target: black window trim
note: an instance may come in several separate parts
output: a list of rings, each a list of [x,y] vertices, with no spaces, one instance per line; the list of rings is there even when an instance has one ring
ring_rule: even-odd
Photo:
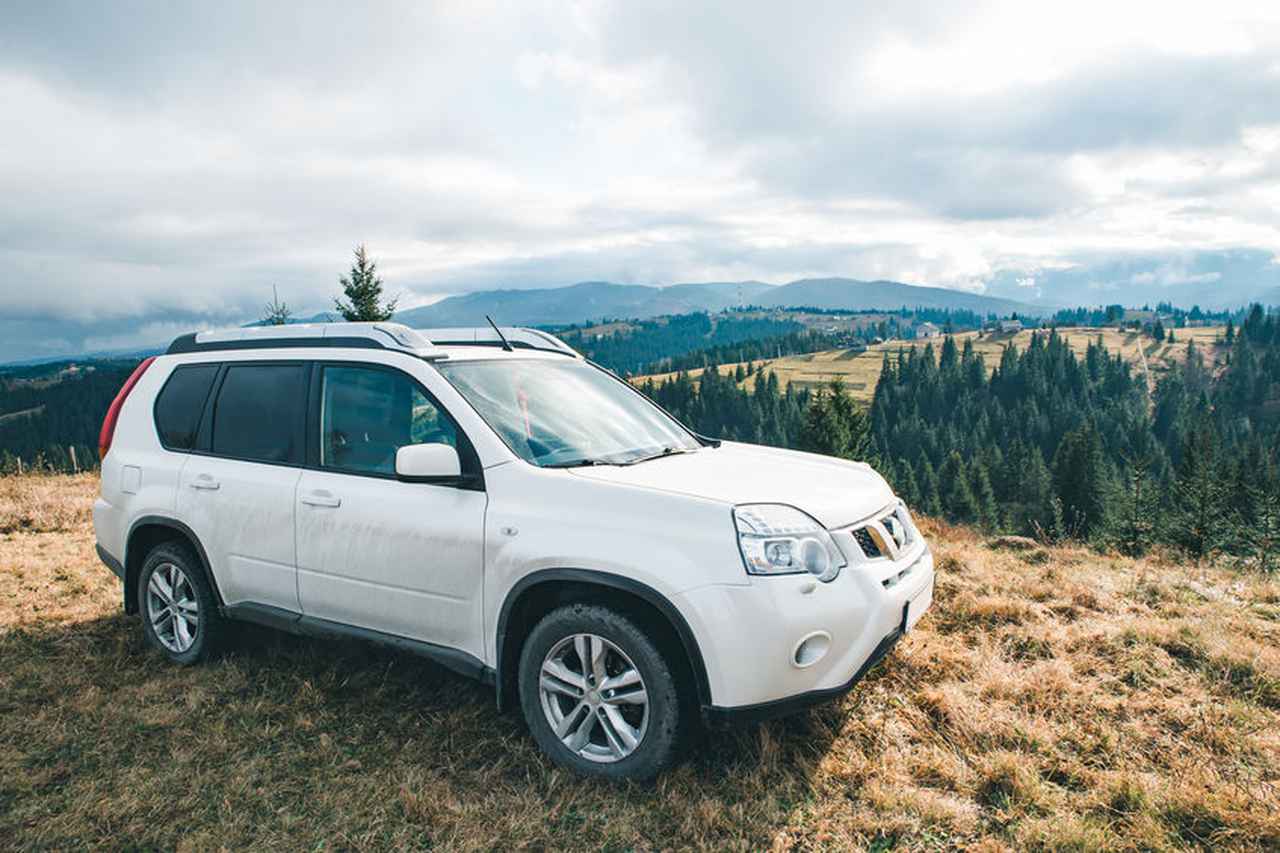
[[[458,449],[463,472],[461,476],[415,481],[423,485],[439,486],[484,492],[485,488],[483,469],[473,443],[456,418],[418,379],[399,367],[382,363],[348,359],[319,360],[313,359],[244,359],[246,360],[186,362],[193,365],[213,364],[219,368],[206,399],[198,426],[195,444],[192,449],[179,452],[202,457],[376,479],[407,482],[393,474],[358,471],[322,466],[319,461],[321,386],[322,370],[326,366],[359,367],[389,371],[404,375],[441,412],[453,423],[461,445]],[[229,368],[238,365],[305,366],[308,370],[304,397],[305,415],[302,463],[283,462],[231,456],[212,452],[212,423],[216,405],[211,404],[220,394]]]
[[[383,363],[344,359],[313,360],[308,400],[306,469],[344,476],[353,476],[485,492],[483,469],[473,443],[457,419],[422,382],[401,368]],[[325,367],[363,368],[393,373],[405,377],[453,426],[460,445],[456,449],[459,455],[462,472],[460,476],[408,480],[391,473],[364,471],[322,465],[320,461],[320,446],[323,439],[320,434],[323,373]]]
[[[196,361],[178,364],[170,372],[164,383],[152,401],[152,420],[159,443],[163,449],[170,452],[188,454],[196,451],[200,444],[201,432],[206,411],[209,407],[209,403],[219,386],[222,373],[222,363],[215,361]],[[170,384],[179,371],[188,368],[197,368],[200,367],[214,367],[214,374],[201,405],[200,414],[196,420],[192,448],[182,448],[170,445],[165,441],[163,432],[160,427],[158,410],[159,404]]]
[[[311,408],[309,380],[303,393],[303,403],[304,409],[302,462],[285,462],[217,453],[212,450],[212,428],[218,400],[230,368],[237,366],[300,366],[310,370],[311,361],[300,359],[249,359],[224,362],[220,362],[220,367],[204,409],[196,440],[196,447],[187,452],[192,455],[286,468],[305,469],[309,450],[309,440],[305,415]]]

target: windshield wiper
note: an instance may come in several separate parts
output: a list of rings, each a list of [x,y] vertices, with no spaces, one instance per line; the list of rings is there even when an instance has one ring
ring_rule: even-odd
[[[671,446],[665,446],[658,452],[629,460],[621,464],[632,465],[665,457],[675,455],[694,452],[694,449]]]
[[[539,467],[550,469],[556,469],[599,466],[604,466],[618,464],[599,459],[587,458],[574,460],[563,462],[546,464]]]

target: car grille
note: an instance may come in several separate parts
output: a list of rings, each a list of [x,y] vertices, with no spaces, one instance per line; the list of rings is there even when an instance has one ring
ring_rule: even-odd
[[[867,558],[876,558],[883,555],[866,527],[860,527],[855,530],[853,534],[859,546]]]
[[[852,534],[859,547],[867,559],[875,559],[884,557],[894,559],[904,554],[914,542],[915,534],[908,520],[904,509],[899,507],[854,530]]]

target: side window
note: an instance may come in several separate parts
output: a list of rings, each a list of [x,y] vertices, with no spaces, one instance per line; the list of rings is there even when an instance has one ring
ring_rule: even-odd
[[[215,404],[213,418],[211,450],[213,454],[248,460],[293,464],[302,464],[306,390],[308,371],[306,365],[252,364],[236,364],[228,367]]]
[[[213,382],[219,368],[218,364],[181,365],[173,371],[156,400],[154,412],[156,427],[162,445],[171,450],[189,450],[194,447],[201,417]]]
[[[322,377],[320,463],[322,467],[365,473],[394,474],[396,452],[400,446],[423,443],[443,443],[457,448],[457,431],[450,418],[436,407],[408,376],[394,371],[363,367],[325,366]]]

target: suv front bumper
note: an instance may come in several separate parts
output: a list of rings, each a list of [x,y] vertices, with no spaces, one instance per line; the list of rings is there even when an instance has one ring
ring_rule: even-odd
[[[702,709],[709,720],[762,719],[783,715],[846,693],[882,659],[931,605],[934,578],[933,557],[921,539],[916,546],[899,561],[878,560],[850,563],[832,583],[822,583],[808,576],[754,577],[749,585],[714,585],[690,590],[678,596],[680,608],[698,640],[708,675],[712,703]],[[820,635],[828,646],[817,660],[800,662],[798,651],[802,641]]]

